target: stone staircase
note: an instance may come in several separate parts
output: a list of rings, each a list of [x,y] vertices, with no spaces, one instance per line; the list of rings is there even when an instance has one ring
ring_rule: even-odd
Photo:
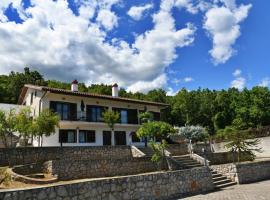
[[[154,153],[151,147],[139,147],[138,149],[145,154],[146,157],[152,157],[152,156]]]
[[[203,166],[202,164],[192,158],[188,155],[182,155],[180,156],[173,156],[172,158],[176,161],[178,162],[182,169],[190,169],[195,167],[199,167]]]
[[[218,171],[211,170],[212,174],[213,181],[216,189],[219,189],[227,187],[234,185],[238,184],[237,183],[232,181],[232,180],[229,179],[225,176],[217,172]]]
[[[203,165],[199,162],[188,155],[181,155],[179,156],[172,156],[173,160],[179,164],[180,167],[181,165],[181,169],[190,169],[196,167],[202,167]],[[216,189],[219,189],[227,187],[238,184],[229,179],[225,176],[211,169],[212,176],[214,185]],[[151,157],[153,154],[154,153],[151,147],[140,147],[139,150],[144,153],[146,157]]]

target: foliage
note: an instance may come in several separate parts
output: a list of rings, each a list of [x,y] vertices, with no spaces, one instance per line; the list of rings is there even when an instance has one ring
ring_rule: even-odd
[[[12,174],[8,173],[8,168],[6,167],[0,167],[0,185],[8,186],[10,184],[11,180],[12,180],[11,175]]]
[[[167,144],[165,140],[162,140],[161,143],[156,143],[153,141],[150,142],[151,147],[154,152],[153,156],[151,157],[151,161],[154,162],[159,162],[165,157],[165,153],[164,153],[167,146]]]
[[[178,131],[178,135],[182,136],[188,140],[193,142],[200,141],[205,141],[209,136],[205,129],[203,127],[199,126],[183,126],[185,127],[180,127]]]
[[[115,112],[113,111],[108,110],[104,112],[103,111],[102,115],[104,119],[105,123],[107,123],[109,127],[113,130],[114,128],[115,123],[119,122],[118,121],[120,116],[118,112]]]
[[[149,112],[143,112],[141,113],[140,113],[138,117],[139,117],[139,119],[142,124],[145,123],[152,121],[153,121],[153,114]]]
[[[175,133],[175,129],[169,124],[165,122],[157,121],[152,121],[154,122],[149,122],[145,123],[138,129],[137,133],[136,133],[139,138],[146,138],[144,137],[153,138],[158,137],[163,138],[163,139],[168,137],[168,136],[173,134]]]
[[[49,136],[55,132],[55,127],[58,126],[59,120],[60,120],[58,115],[50,110],[48,109],[44,109],[40,114],[34,121],[32,128],[35,129],[35,135],[39,137],[39,145],[40,143],[40,136],[41,138],[44,136],[42,135]],[[42,139],[41,140],[41,147],[42,145]]]
[[[237,158],[238,162],[244,157],[248,157],[252,159],[255,159],[255,152],[261,152],[261,148],[258,148],[258,144],[260,143],[260,139],[255,139],[253,135],[248,131],[243,131],[235,129],[237,128],[231,127],[226,127],[225,129],[218,132],[218,136],[224,138],[229,142],[224,146],[232,152],[237,154]]]
[[[5,111],[0,110],[0,138],[5,146],[6,147],[10,146],[8,145],[11,144],[12,146],[12,136],[14,131],[15,133],[16,117],[15,113],[16,114],[14,109],[12,109],[7,113],[3,112]],[[8,141],[9,139],[10,137],[10,142]]]
[[[218,130],[223,129],[227,126],[233,126],[240,130],[270,125],[270,91],[268,87],[255,87],[249,90],[247,89],[240,91],[234,88],[219,91],[199,88],[198,90],[189,91],[184,88],[178,91],[178,93],[174,96],[167,96],[165,91],[161,89],[152,90],[145,94],[140,92],[132,93],[120,87],[119,95],[122,97],[166,103],[170,105],[168,108],[162,111],[162,120],[163,120],[175,126],[198,125],[205,127],[210,135],[214,135]],[[44,80],[42,75],[38,72],[25,67],[24,72],[12,72],[8,75],[0,75],[0,102],[7,103],[16,103],[22,87],[25,83],[43,85],[51,87],[70,89],[70,83],[63,82],[52,80]],[[89,92],[108,95],[111,95],[111,85],[95,84],[87,86],[83,83],[79,83],[79,90],[83,92]]]
[[[25,143],[24,142],[25,147],[27,144],[27,140],[33,135],[35,135],[36,130],[34,126],[33,125],[33,119],[31,115],[31,111],[30,108],[24,108],[19,111],[19,112],[16,116],[16,126],[15,126],[17,131],[19,132],[20,136],[21,137],[23,138]]]

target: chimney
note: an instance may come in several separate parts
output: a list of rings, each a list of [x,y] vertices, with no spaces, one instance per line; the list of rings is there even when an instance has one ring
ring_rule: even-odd
[[[78,92],[78,81],[76,79],[72,82],[71,87],[71,91],[74,92]]]
[[[112,96],[114,97],[118,97],[118,85],[116,83],[112,85]]]

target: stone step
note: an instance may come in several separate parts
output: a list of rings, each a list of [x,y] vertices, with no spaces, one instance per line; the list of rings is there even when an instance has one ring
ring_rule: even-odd
[[[220,174],[219,176],[215,177],[213,177],[213,180],[214,182],[227,179],[227,177]]]
[[[231,180],[231,182],[223,184],[218,185],[214,186],[218,189],[224,188],[227,187],[232,186],[238,184],[236,182],[232,182]]]
[[[226,179],[221,180],[217,181],[214,181],[215,186],[216,185],[220,185],[232,182],[231,180],[226,178]]]

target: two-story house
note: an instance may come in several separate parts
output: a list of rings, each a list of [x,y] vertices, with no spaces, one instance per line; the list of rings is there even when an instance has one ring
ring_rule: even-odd
[[[135,133],[140,126],[140,123],[138,117],[139,112],[145,111],[152,112],[155,120],[160,120],[160,111],[168,106],[167,104],[119,97],[117,84],[112,85],[112,96],[89,93],[81,92],[78,91],[78,83],[76,80],[72,82],[71,90],[67,90],[33,85],[25,85],[23,88],[18,101],[19,104],[29,106],[31,109],[34,117],[39,115],[40,111],[44,109],[49,108],[59,114],[61,120],[55,134],[48,137],[43,137],[43,146],[89,146],[112,145],[134,145],[139,146],[144,144],[141,139],[137,138]],[[113,134],[110,129],[103,119],[102,114],[106,109],[113,110],[120,114],[119,122],[115,126]],[[38,143],[37,141],[33,145],[37,147]]]

